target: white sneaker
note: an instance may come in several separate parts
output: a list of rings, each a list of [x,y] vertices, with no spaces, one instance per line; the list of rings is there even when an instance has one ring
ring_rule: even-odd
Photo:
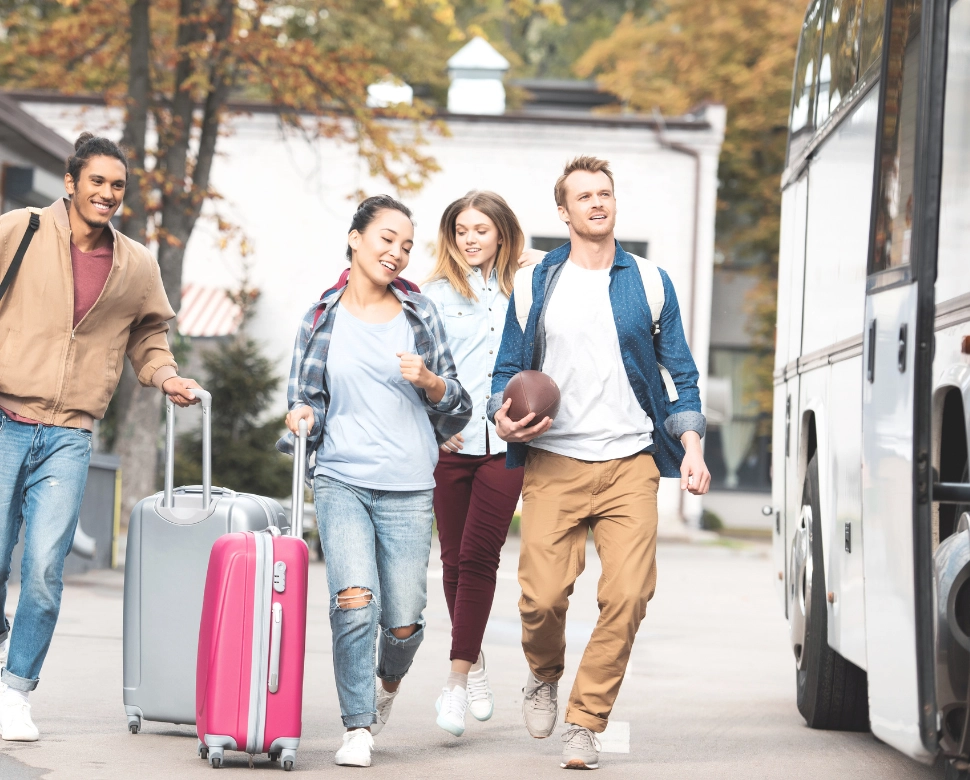
[[[444,688],[435,705],[438,713],[436,724],[441,728],[457,737],[462,735],[465,729],[465,715],[468,702],[467,690],[455,685],[451,690]]]
[[[530,670],[527,680],[527,684],[523,689],[524,695],[522,709],[524,721],[530,734],[535,738],[539,739],[548,737],[554,732],[558,717],[558,682],[549,683],[538,680]]]
[[[371,733],[365,727],[346,732],[343,736],[343,744],[337,751],[335,755],[335,763],[340,766],[348,766],[369,767],[371,763],[371,753],[374,743]]]
[[[30,715],[31,705],[19,696],[7,693],[7,685],[0,685],[0,737],[6,741],[34,742],[38,740],[39,732]]]
[[[385,690],[379,680],[377,684],[376,705],[376,714],[377,720],[371,727],[370,732],[373,736],[379,734],[388,721],[394,700],[400,689],[399,688],[393,692],[389,692]]]
[[[468,683],[467,687],[468,701],[468,708],[473,716],[479,721],[485,721],[491,718],[494,708],[494,696],[489,687],[484,653],[481,653],[479,658],[481,665],[480,670],[473,670],[468,673]]]
[[[9,647],[9,643],[10,637],[8,632],[8,636],[0,643],[0,668],[5,667],[8,656]]]
[[[567,728],[562,738],[564,745],[560,767],[568,769],[590,770],[598,768],[598,757],[602,748],[601,744],[595,734],[587,728],[567,723]]]

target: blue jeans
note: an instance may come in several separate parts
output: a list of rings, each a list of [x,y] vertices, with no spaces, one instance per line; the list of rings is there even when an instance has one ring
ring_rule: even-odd
[[[24,551],[21,566],[21,589],[6,667],[0,673],[0,679],[13,689],[31,691],[38,685],[40,671],[49,648],[60,608],[64,562],[71,548],[86,483],[92,446],[91,433],[85,430],[18,423],[0,411],[0,622],[0,642],[11,632],[4,611],[12,553],[19,536],[21,525],[26,526]]]
[[[376,720],[375,675],[388,682],[400,681],[408,671],[424,635],[423,611],[427,602],[427,577],[432,531],[432,491],[383,491],[357,487],[323,475],[315,476],[314,487],[319,531],[326,564],[329,590],[334,669],[343,724],[348,728],[370,727]],[[370,591],[371,600],[359,607],[341,608],[339,594],[350,587]],[[406,639],[398,639],[391,630],[416,625],[418,629]],[[380,649],[375,662],[375,639]]]

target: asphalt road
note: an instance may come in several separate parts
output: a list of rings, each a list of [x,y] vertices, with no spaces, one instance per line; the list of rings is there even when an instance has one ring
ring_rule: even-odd
[[[659,587],[639,633],[627,677],[614,710],[606,747],[626,752],[603,752],[600,773],[618,778],[804,778],[812,780],[863,778],[942,778],[942,769],[920,766],[869,735],[813,731],[805,727],[794,705],[794,672],[786,625],[775,597],[767,544],[716,543],[712,544],[660,544]],[[121,697],[123,574],[101,571],[70,580],[65,590],[62,615],[38,690],[30,697],[42,740],[34,744],[0,743],[0,779],[201,778],[214,770],[197,758],[194,728],[148,723],[137,737],[128,734]],[[517,540],[507,544],[486,645],[496,703],[494,718],[482,724],[469,717],[465,735],[458,740],[435,727],[433,704],[447,673],[450,630],[436,557],[429,571],[428,636],[395,704],[391,721],[377,740],[370,777],[561,778],[559,736],[539,741],[530,738],[520,720],[521,689],[527,672],[520,648],[515,575]],[[333,680],[324,567],[316,562],[312,567],[303,737],[295,770],[310,776],[346,771],[332,764],[342,731]],[[575,668],[596,618],[595,589],[599,566],[591,549],[569,613],[567,674],[560,691],[564,703]],[[227,753],[225,772],[247,772],[247,756]],[[254,766],[261,772],[283,771],[263,757]],[[8,604],[15,605],[17,593],[13,587]]]

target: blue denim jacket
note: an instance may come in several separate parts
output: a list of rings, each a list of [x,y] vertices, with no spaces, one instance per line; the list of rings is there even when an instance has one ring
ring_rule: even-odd
[[[624,366],[636,399],[655,423],[654,442],[646,451],[653,452],[661,477],[678,477],[685,451],[678,437],[691,429],[703,437],[706,430],[706,419],[702,413],[698,388],[698,373],[685,338],[675,291],[668,275],[661,269],[666,301],[659,322],[660,332],[655,339],[651,334],[652,320],[637,263],[617,242],[615,258],[610,273],[609,292]],[[488,405],[488,417],[494,421],[494,415],[504,402],[504,389],[511,377],[525,369],[541,370],[545,351],[544,312],[571,248],[569,242],[548,254],[533,274],[533,301],[524,334],[515,316],[514,292],[509,307],[502,342],[492,381],[492,395]],[[507,468],[524,466],[527,444],[509,443],[507,453]],[[657,365],[658,361],[668,369],[678,390],[679,400],[670,403]],[[582,318],[582,310],[575,315]]]

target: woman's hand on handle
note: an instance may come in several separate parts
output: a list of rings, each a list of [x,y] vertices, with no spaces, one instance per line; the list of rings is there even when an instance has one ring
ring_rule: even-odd
[[[313,410],[308,406],[301,406],[289,412],[286,417],[285,422],[288,429],[296,435],[299,435],[298,428],[299,421],[302,419],[306,420],[308,433],[313,429],[315,421]]]
[[[507,414],[512,402],[511,399],[506,399],[503,405],[495,414],[495,423],[497,435],[504,441],[511,443],[527,443],[548,431],[552,424],[552,418],[547,417],[537,424],[527,428],[535,416],[535,413],[530,413],[517,422],[512,421]]]

